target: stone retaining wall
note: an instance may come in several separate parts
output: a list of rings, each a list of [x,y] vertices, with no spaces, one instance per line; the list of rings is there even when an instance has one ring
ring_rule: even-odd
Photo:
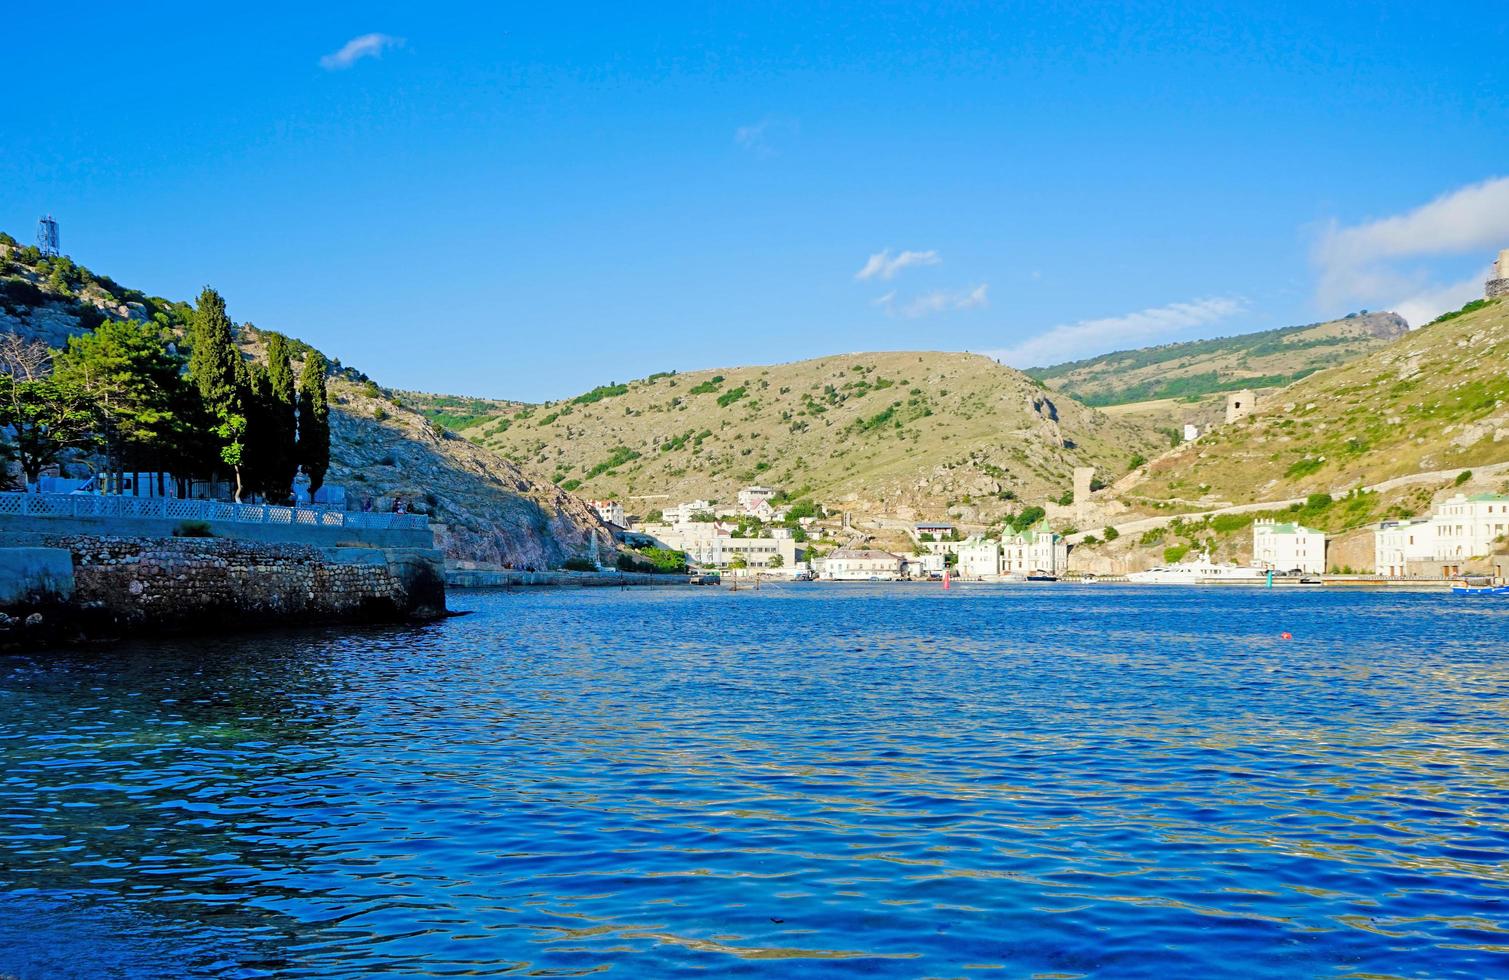
[[[291,544],[271,544],[216,538],[164,538],[42,533],[34,536],[41,548],[3,549],[16,552],[58,549],[72,556],[72,595],[66,600],[4,608],[11,621],[29,622],[40,614],[50,635],[99,637],[134,632],[180,629],[221,629],[344,622],[375,622],[434,618],[445,614],[443,565],[438,551],[413,549],[329,548]]]

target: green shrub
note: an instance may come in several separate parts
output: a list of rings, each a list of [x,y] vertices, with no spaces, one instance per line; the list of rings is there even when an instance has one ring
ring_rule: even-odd
[[[1107,543],[1115,541],[1119,538],[1119,531],[1114,527],[1109,526],[1103,529],[1103,538]]]
[[[1455,478],[1454,485],[1459,486],[1463,485],[1471,479],[1473,475],[1470,470],[1464,470]]]
[[[565,560],[561,567],[566,570],[573,571],[591,572],[597,570],[596,563],[589,559],[584,557],[573,557]]]
[[[1182,559],[1190,551],[1190,545],[1180,544],[1164,548],[1163,557],[1165,564],[1171,564],[1176,563]]]
[[[725,407],[745,397],[747,393],[747,389],[743,386],[739,386],[724,393],[717,398],[717,404],[721,407]]]
[[[1286,478],[1299,478],[1313,474],[1323,467],[1325,459],[1317,457],[1313,458],[1307,457],[1292,464],[1286,471]]]
[[[215,536],[210,524],[204,521],[186,520],[177,524],[172,531],[173,537],[196,538],[210,538]]]

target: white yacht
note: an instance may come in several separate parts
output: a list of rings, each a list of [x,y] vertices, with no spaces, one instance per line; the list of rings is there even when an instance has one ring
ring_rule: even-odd
[[[1257,583],[1267,580],[1268,570],[1250,566],[1241,566],[1234,563],[1213,563],[1208,555],[1203,555],[1194,561],[1157,567],[1145,571],[1128,573],[1127,578],[1131,583],[1160,584]]]

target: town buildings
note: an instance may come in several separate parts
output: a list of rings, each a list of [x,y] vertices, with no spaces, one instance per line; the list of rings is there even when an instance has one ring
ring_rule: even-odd
[[[1016,576],[1040,575],[1057,577],[1067,569],[1068,545],[1063,537],[1050,529],[1044,522],[1020,532],[1006,535],[999,541],[973,538],[957,545],[958,573],[965,578],[987,578],[1005,575]]]
[[[1253,554],[1255,567],[1282,572],[1298,571],[1304,574],[1321,574],[1325,572],[1326,547],[1326,533],[1299,524],[1263,519],[1253,523]]]
[[[1433,578],[1460,575],[1472,568],[1475,559],[1483,559],[1498,552],[1509,538],[1509,495],[1484,493],[1473,495],[1457,494],[1439,504],[1431,518],[1382,523],[1375,530],[1375,572],[1381,576],[1408,578]],[[1506,564],[1502,562],[1482,566],[1481,571],[1499,574]]]

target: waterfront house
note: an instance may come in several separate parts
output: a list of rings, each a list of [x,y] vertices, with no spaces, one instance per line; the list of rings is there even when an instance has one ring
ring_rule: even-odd
[[[1437,524],[1431,519],[1382,522],[1375,530],[1375,573],[1381,576],[1396,577],[1412,577],[1421,567],[1422,563],[1432,563],[1436,557],[1436,540]]]
[[[1063,536],[1055,532],[1043,522],[1015,534],[1004,536],[1001,542],[1001,558],[1000,569],[1003,574],[1044,574],[1056,576],[1063,574],[1067,568],[1068,558],[1068,546]]]
[[[1489,555],[1509,536],[1509,495],[1484,493],[1471,496],[1458,494],[1440,504],[1432,520],[1436,527],[1436,559],[1444,563]]]
[[[972,538],[959,544],[957,551],[957,572],[961,577],[974,578],[995,577],[1001,573],[1000,545],[997,541],[978,538]]]
[[[946,566],[946,560],[944,555],[940,553],[927,553],[922,555],[908,556],[904,559],[904,575],[908,578],[916,580],[941,577],[944,573]]]
[[[822,578],[835,581],[866,581],[875,580],[894,581],[900,579],[903,572],[904,558],[886,551],[871,549],[844,549],[836,550],[827,556],[822,567]]]
[[[1295,523],[1280,522],[1270,519],[1262,519],[1254,522],[1253,529],[1254,538],[1253,553],[1255,567],[1284,572],[1296,570],[1306,574],[1322,574],[1325,570],[1326,536],[1323,532]]]

